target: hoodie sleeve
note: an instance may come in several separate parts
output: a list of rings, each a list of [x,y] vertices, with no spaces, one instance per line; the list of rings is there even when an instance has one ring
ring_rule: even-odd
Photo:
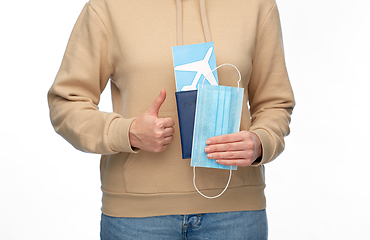
[[[98,110],[98,105],[101,94],[114,70],[110,61],[109,52],[110,48],[109,37],[107,30],[99,17],[89,3],[87,3],[81,13],[75,25],[70,37],[60,69],[53,84],[48,93],[48,102],[50,110],[50,118],[55,131],[68,141],[76,148],[85,152],[104,154],[113,154],[119,152],[133,152],[130,145],[129,140],[128,133],[130,125],[133,119],[124,119],[119,114],[113,113],[105,113]]]
[[[276,3],[274,3],[258,31],[256,42],[251,79],[248,87],[250,108],[252,120],[252,124],[250,130],[258,135],[261,141],[263,150],[262,157],[256,161],[253,165],[258,165],[267,163],[275,159],[284,149],[284,137],[290,133],[289,125],[293,108],[295,104],[293,93],[286,69],[283,46],[279,15]]]

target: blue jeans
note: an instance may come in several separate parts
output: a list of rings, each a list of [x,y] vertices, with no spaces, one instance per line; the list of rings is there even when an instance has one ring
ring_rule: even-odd
[[[257,211],[225,212],[226,213],[209,213],[189,215],[173,215],[142,218],[122,218],[110,217],[103,214],[101,220],[101,240],[105,240],[138,239],[142,240],[149,239],[171,240],[180,239],[211,239],[215,240],[222,239],[231,239],[236,240],[240,239],[257,240],[267,240],[267,234],[268,230],[266,210],[259,210]]]

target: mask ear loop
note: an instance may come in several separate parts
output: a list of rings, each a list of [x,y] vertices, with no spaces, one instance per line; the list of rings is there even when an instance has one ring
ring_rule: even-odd
[[[215,196],[213,196],[211,197],[204,194],[196,187],[195,178],[196,180],[195,175],[196,175],[195,172],[195,168],[197,164],[195,162],[195,165],[193,167],[193,184],[197,192],[202,196],[209,199],[214,199],[220,197],[227,189],[230,183],[232,174],[232,166],[230,166],[230,171],[229,178],[227,184],[221,193]]]
[[[199,194],[204,197],[208,199],[214,199],[220,197],[227,189],[230,183],[232,174],[232,166],[230,166],[230,171],[229,178],[227,184],[221,193],[215,196],[213,196],[211,197],[204,194],[197,188],[195,180],[196,180],[195,168],[197,164],[196,162],[193,167],[193,183],[194,187]],[[241,75],[240,72],[237,67],[232,64],[226,63],[224,63],[215,68],[209,73],[205,76],[203,80],[202,87],[203,88],[206,77],[210,74],[211,74],[217,69],[223,66],[228,65],[234,67],[237,71],[239,76],[238,85],[238,92],[239,90],[240,83],[241,79]]]
[[[236,69],[237,73],[238,71],[239,78],[237,83],[238,85],[238,90],[239,92],[241,78],[241,74],[239,70],[235,65],[229,63],[226,63],[222,64],[218,66],[212,70],[211,71],[211,72],[206,75],[203,80],[202,84],[202,88],[203,88],[206,77],[207,77],[211,74],[217,69],[223,66],[227,66],[225,65],[231,66]]]

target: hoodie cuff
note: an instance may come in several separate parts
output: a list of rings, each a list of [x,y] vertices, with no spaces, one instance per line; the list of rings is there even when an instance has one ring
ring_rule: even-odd
[[[274,141],[272,137],[269,133],[269,132],[263,129],[258,129],[251,131],[254,133],[258,136],[261,142],[262,148],[262,155],[252,163],[252,166],[258,166],[266,163],[272,160],[272,159],[274,155]]]
[[[131,146],[129,136],[129,130],[132,122],[135,118],[126,119],[122,118],[115,118],[111,123],[108,132],[108,142],[109,146],[112,150],[116,152],[120,152],[137,153],[139,149],[133,149]]]

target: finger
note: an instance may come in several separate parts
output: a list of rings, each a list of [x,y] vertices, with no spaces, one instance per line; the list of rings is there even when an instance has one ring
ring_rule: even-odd
[[[211,153],[207,154],[207,158],[210,159],[216,159],[218,160],[223,159],[227,160],[242,159],[251,159],[253,156],[253,151],[230,151],[232,152],[227,152]]]
[[[174,133],[174,128],[170,127],[171,128],[166,128],[162,131],[164,131],[163,134],[163,135],[165,138],[168,137],[172,136]]]
[[[170,144],[165,144],[159,148],[154,149],[153,151],[156,152],[161,152],[165,150],[166,150],[169,145]]]
[[[173,136],[167,136],[169,137],[164,137],[160,139],[158,139],[152,142],[151,146],[152,150],[150,151],[159,152],[163,151],[163,149],[164,145],[165,147],[171,143],[173,139]]]
[[[174,126],[175,124],[174,120],[171,118],[162,118],[162,127],[165,128],[170,128]]]
[[[159,141],[155,141],[157,142],[153,145],[154,149],[158,149],[158,150],[162,148],[164,146],[168,145],[172,142],[173,138],[173,136],[168,136],[170,137],[163,138]]]
[[[147,111],[150,114],[154,115],[158,117],[158,113],[161,106],[165,100],[166,98],[166,91],[163,89],[162,89],[160,94],[154,101],[150,107]]]
[[[163,151],[167,148],[168,144],[167,145],[163,145],[159,147],[156,147],[150,150],[153,152],[158,153]]]
[[[234,143],[217,144],[213,145],[209,145],[205,147],[205,152],[208,153],[219,152],[223,152],[236,151],[245,150],[246,148],[247,147],[245,142],[232,142]],[[252,148],[253,150],[253,146],[251,146]],[[253,142],[252,143],[253,145]]]
[[[229,160],[219,159],[221,160],[216,160],[216,162],[223,165],[232,166],[238,166],[242,167],[245,166],[249,166],[253,163],[252,162],[251,160],[239,159]]]
[[[163,145],[167,145],[171,143],[173,140],[173,135],[171,135],[169,136],[164,138],[164,140]]]
[[[156,125],[154,126],[158,129],[164,129],[173,127],[175,123],[174,123],[173,119],[169,118],[158,118],[157,121]]]
[[[161,141],[165,138],[173,135],[174,131],[174,128],[164,128],[166,129],[161,129],[157,131],[154,131],[151,136],[152,136],[152,137],[155,141],[160,141],[158,142],[157,143],[158,145],[162,145]]]
[[[228,143],[241,141],[244,139],[243,136],[244,133],[242,132],[236,132],[238,133],[234,133],[217,136],[209,138],[206,142],[208,145],[213,144]]]

